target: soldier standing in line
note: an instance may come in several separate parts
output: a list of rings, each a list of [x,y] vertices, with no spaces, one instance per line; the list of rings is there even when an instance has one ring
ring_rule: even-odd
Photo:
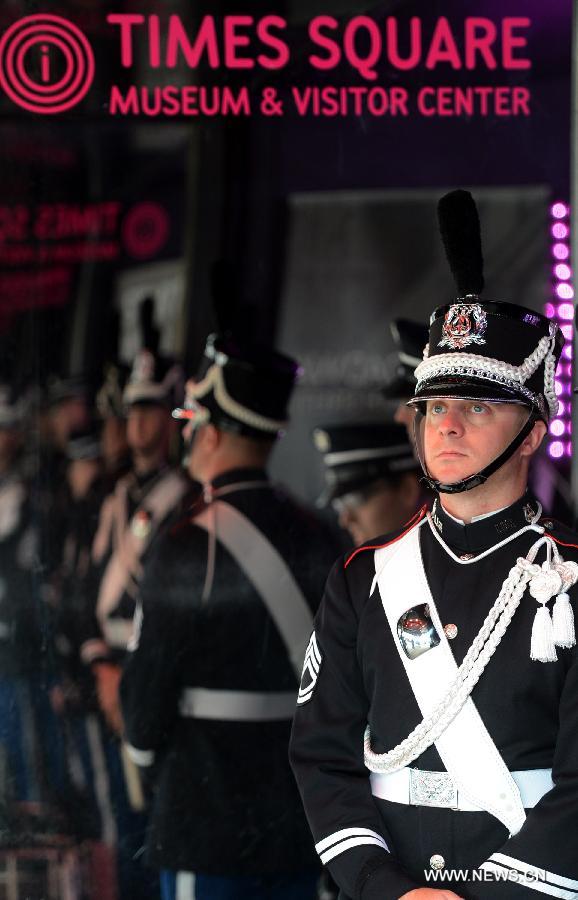
[[[414,437],[413,432],[414,414],[412,409],[408,407],[407,403],[413,395],[416,382],[414,373],[415,369],[422,359],[423,352],[428,340],[428,329],[425,324],[406,319],[400,318],[392,321],[390,327],[395,346],[395,350],[392,355],[395,359],[395,373],[388,383],[384,386],[382,393],[386,400],[395,401],[397,405],[394,414],[394,420],[407,428],[409,438],[413,443]]]
[[[41,808],[41,815],[52,815],[67,786],[66,771],[61,733],[50,704],[49,692],[54,676],[52,665],[48,608],[43,599],[39,545],[38,518],[30,485],[23,473],[23,462],[25,415],[24,402],[6,385],[0,385],[0,800],[10,808],[24,800],[50,805]]]
[[[118,691],[122,668],[131,639],[139,583],[142,575],[144,556],[157,534],[176,511],[191,486],[183,473],[169,465],[169,444],[173,425],[171,409],[180,393],[182,379],[180,366],[147,350],[137,353],[123,396],[127,420],[127,439],[132,455],[132,469],[117,481],[113,491],[103,502],[92,547],[91,565],[83,588],[87,605],[82,627],[81,658],[90,667],[95,678],[100,708],[111,730],[106,746],[108,774],[114,799],[118,841],[119,881],[121,896],[136,900],[159,896],[156,875],[145,869],[140,858],[146,821],[141,786],[134,765],[122,758],[119,740],[122,729]]]
[[[295,361],[274,352],[213,336],[207,341],[205,367],[200,380],[188,382],[186,407],[175,414],[189,420],[184,433],[190,444],[187,467],[191,476],[203,484],[203,499],[157,543],[141,586],[141,634],[126,666],[121,691],[129,752],[139,766],[156,766],[156,787],[147,842],[148,862],[162,870],[164,900],[314,900],[319,871],[287,757],[290,724],[303,658],[313,652],[308,643],[317,598],[337,548],[320,523],[269,481],[265,468],[277,437],[287,425],[287,406],[298,371]]]
[[[464,898],[468,900],[530,900],[538,894],[569,900],[578,896],[578,705],[578,667],[574,623],[578,569],[578,536],[541,517],[541,506],[527,490],[528,466],[557,410],[554,375],[564,339],[557,326],[535,311],[507,303],[482,302],[482,261],[477,212],[470,195],[460,190],[440,202],[440,220],[450,263],[458,284],[457,300],[433,312],[427,351],[415,374],[416,438],[425,477],[438,496],[429,512],[424,508],[406,528],[371,541],[334,566],[315,625],[316,668],[305,667],[290,753],[320,858],[341,887],[342,897],[357,900]]]
[[[417,507],[420,494],[417,460],[414,455],[413,443],[409,441],[405,426],[376,422],[372,423],[329,426],[316,429],[314,433],[314,444],[324,457],[326,489],[318,501],[318,505],[331,505],[338,517],[340,526],[348,530],[355,545],[363,543],[376,535],[395,530],[412,517]]]
[[[108,729],[102,722],[96,697],[94,675],[80,659],[86,578],[90,566],[92,546],[103,501],[108,492],[99,429],[94,426],[71,433],[66,448],[68,463],[66,478],[68,496],[63,558],[56,579],[55,644],[59,661],[60,681],[53,691],[53,704],[60,717],[66,744],[66,754],[71,781],[76,791],[77,801],[74,807],[76,833],[90,851],[95,889],[102,900],[116,897],[116,877],[114,873],[114,849],[118,838],[105,756]]]

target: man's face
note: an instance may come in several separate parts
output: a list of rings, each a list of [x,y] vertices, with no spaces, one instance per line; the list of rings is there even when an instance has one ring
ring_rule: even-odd
[[[101,437],[101,442],[103,457],[108,465],[115,465],[126,453],[128,448],[126,432],[127,432],[127,424],[124,419],[114,416],[108,416],[105,420],[103,425]]]
[[[3,466],[9,466],[15,457],[21,442],[21,433],[15,428],[0,428],[0,464]]]
[[[357,546],[372,538],[395,530],[404,520],[406,509],[401,505],[399,492],[392,487],[383,482],[377,482],[368,489],[362,492],[346,495],[333,503],[334,508],[338,516],[339,525],[350,533],[353,542]]]
[[[50,412],[50,427],[54,442],[59,448],[64,448],[69,437],[72,432],[83,428],[88,424],[89,416],[88,406],[85,397],[71,397],[62,400],[53,407]]]
[[[156,452],[167,438],[170,419],[168,410],[164,406],[149,404],[136,404],[130,407],[127,418],[127,441],[132,451],[144,454]]]
[[[405,426],[410,440],[413,445],[414,439],[414,429],[415,409],[406,405],[405,399],[400,401],[394,413],[394,421]]]
[[[522,427],[528,416],[528,412],[521,404],[499,403],[477,400],[442,399],[438,400],[428,400],[425,420],[422,425],[425,461],[428,472],[434,479],[451,484],[478,473],[503,452]]]

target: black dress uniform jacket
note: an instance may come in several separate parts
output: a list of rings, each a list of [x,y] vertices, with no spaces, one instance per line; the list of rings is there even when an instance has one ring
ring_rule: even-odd
[[[97,531],[92,546],[91,563],[82,588],[84,601],[78,627],[81,659],[86,665],[103,660],[120,663],[125,659],[127,642],[130,638],[144,556],[161,529],[168,524],[182,507],[183,500],[193,488],[183,472],[166,465],[141,476],[132,471],[118,479],[113,491],[102,503]],[[111,590],[112,602],[108,602],[105,609],[100,609],[103,584],[116,554],[120,563],[114,578],[115,583]],[[129,533],[140,528],[144,547],[127,548],[125,542]]]
[[[187,517],[160,539],[146,567],[141,589],[142,629],[137,649],[130,656],[120,688],[127,740],[143,761],[156,759],[157,780],[147,844],[148,861],[155,867],[217,875],[250,875],[304,871],[318,865],[287,755],[294,699],[283,719],[274,721],[238,721],[180,715],[179,704],[184,689],[297,694],[299,678],[289,660],[287,649],[268,609],[246,573],[220,541],[216,542],[213,583],[207,600],[202,598],[208,567],[212,566],[207,532],[195,523],[195,517],[205,508],[202,500]],[[215,494],[241,483],[246,487],[226,493],[222,498],[249,519],[274,547],[292,573],[313,616],[337,549],[318,521],[269,483],[263,470],[236,469],[213,480]]]
[[[392,900],[419,886],[452,889],[467,899],[521,900],[542,894],[567,899],[578,897],[578,669],[576,648],[557,650],[558,662],[541,663],[530,659],[530,637],[537,604],[527,590],[507,630],[471,695],[484,724],[510,771],[551,768],[554,786],[528,813],[521,830],[511,838],[502,822],[487,812],[410,805],[375,798],[371,793],[363,746],[366,723],[370,724],[373,750],[382,753],[396,746],[423,720],[388,625],[378,587],[369,595],[375,574],[374,549],[400,537],[402,532],[376,539],[333,567],[315,624],[319,676],[308,701],[297,708],[292,738],[291,758],[316,844],[339,846],[328,867],[345,897],[357,900]],[[527,531],[469,566],[457,563],[437,541],[431,529],[437,527],[449,547],[462,559],[481,554],[526,526],[529,509],[538,507],[527,495],[508,509],[468,525],[460,524],[437,505],[436,525],[423,524],[420,530],[420,547],[427,579],[443,625],[457,625],[457,634],[449,644],[459,666],[518,557],[525,556],[540,535]],[[443,857],[446,869],[476,870],[496,852],[501,874],[538,869],[543,873],[537,887],[508,881],[463,880],[432,882],[425,879],[433,856]],[[578,559],[578,537],[548,520],[541,520],[566,560]],[[446,771],[434,745],[410,764],[428,771]],[[383,840],[387,847],[354,839],[366,829]],[[575,609],[577,587],[568,592]],[[407,607],[424,602],[408,596]]]
[[[45,669],[47,661],[47,610],[41,599],[41,569],[38,554],[39,541],[31,495],[28,485],[18,470],[14,469],[0,477],[0,677],[22,676]]]

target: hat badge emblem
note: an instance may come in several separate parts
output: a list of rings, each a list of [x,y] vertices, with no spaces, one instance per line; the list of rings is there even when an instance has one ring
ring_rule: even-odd
[[[486,344],[485,335],[487,324],[487,316],[480,304],[471,304],[459,303],[451,305],[445,316],[442,331],[442,338],[439,343],[438,347],[447,347],[453,350],[461,350],[474,344],[481,345]]]
[[[143,539],[147,537],[151,530],[152,524],[150,515],[146,510],[142,509],[136,512],[131,523],[131,529],[134,536],[140,539]]]
[[[153,354],[147,350],[141,350],[135,358],[130,380],[133,383],[140,383],[152,381],[154,373],[155,363]]]

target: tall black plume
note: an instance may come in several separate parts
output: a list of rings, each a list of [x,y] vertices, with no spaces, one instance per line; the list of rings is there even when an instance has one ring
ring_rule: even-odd
[[[141,333],[142,347],[148,350],[154,354],[158,352],[160,341],[160,332],[155,323],[154,318],[154,298],[148,297],[141,302],[139,309],[139,316]]]
[[[463,190],[455,190],[443,196],[438,203],[438,216],[440,231],[448,261],[457,286],[459,296],[470,294],[479,295],[484,288],[483,265],[479,217],[475,202],[471,194]]]

